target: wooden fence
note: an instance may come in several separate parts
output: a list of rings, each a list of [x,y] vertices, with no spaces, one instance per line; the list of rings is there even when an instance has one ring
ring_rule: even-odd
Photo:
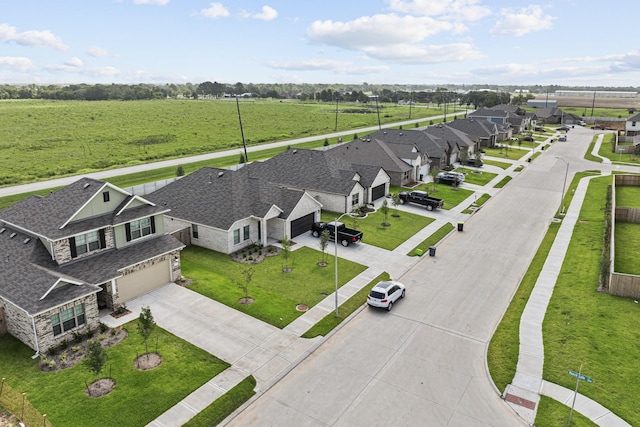
[[[46,414],[42,414],[33,407],[26,397],[26,393],[20,393],[13,389],[6,383],[5,378],[2,378],[0,384],[0,405],[13,414],[27,427],[37,427],[41,426],[46,427],[50,427],[54,426],[47,420]]]
[[[627,207],[617,207],[615,198],[616,186],[640,186],[640,175],[613,175],[612,203],[613,217],[611,223],[611,233],[610,260],[611,258],[609,281],[609,286],[608,290],[609,294],[637,299],[640,299],[640,276],[636,275],[621,273],[615,271],[615,244],[624,244],[615,241],[615,226],[616,222],[625,222],[640,223],[640,209]]]

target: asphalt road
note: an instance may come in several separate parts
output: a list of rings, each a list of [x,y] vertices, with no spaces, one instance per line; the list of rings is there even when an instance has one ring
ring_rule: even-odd
[[[486,352],[490,339],[539,245],[560,203],[567,165],[553,156],[560,156],[569,162],[567,186],[576,170],[612,167],[588,162],[582,158],[593,135],[593,131],[577,128],[569,132],[569,141],[553,144],[464,224],[464,232],[455,232],[438,245],[436,257],[426,257],[399,279],[407,285],[407,297],[388,312],[369,309],[362,311],[284,378],[261,396],[228,424],[234,426],[413,426],[417,425],[459,427],[479,426],[508,427],[526,424],[501,399],[489,376],[486,365]]]

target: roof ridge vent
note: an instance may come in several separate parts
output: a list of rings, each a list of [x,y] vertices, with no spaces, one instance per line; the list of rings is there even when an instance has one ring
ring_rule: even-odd
[[[89,183],[85,183],[83,186],[84,189],[88,188],[91,184]]]

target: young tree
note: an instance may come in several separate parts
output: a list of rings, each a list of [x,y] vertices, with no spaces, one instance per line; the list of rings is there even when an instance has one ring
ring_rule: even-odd
[[[432,191],[436,192],[437,190],[436,181],[436,177],[439,172],[439,170],[435,167],[431,167],[429,173],[432,179],[433,187]]]
[[[243,299],[245,303],[249,301],[250,297],[249,296],[249,285],[252,279],[254,271],[253,267],[248,265],[244,265],[246,266],[241,270],[243,277],[243,281],[237,285],[242,289],[244,293],[244,297]]]
[[[245,162],[245,158],[243,153],[240,153],[239,162],[239,164],[244,164]]]
[[[326,249],[328,245],[330,238],[330,233],[329,231],[325,229],[320,235],[320,237],[319,246],[321,250],[322,256],[320,264],[322,266],[326,266],[327,264],[327,256]]]
[[[184,176],[185,174],[184,168],[183,165],[178,165],[176,171],[176,176]]]
[[[383,226],[387,226],[391,225],[388,223],[388,215],[389,209],[387,200],[385,199],[380,209],[382,214],[383,214],[383,220],[382,224]]]
[[[99,377],[102,369],[108,358],[106,351],[102,346],[99,340],[90,340],[87,344],[87,352],[85,358],[83,362],[86,367],[98,377]]]
[[[391,196],[392,204],[394,208],[394,213],[391,215],[395,217],[400,217],[399,212],[398,214],[397,206],[402,202],[398,193],[393,193]]]
[[[155,328],[156,324],[150,309],[147,305],[147,307],[142,307],[140,315],[138,319],[137,329],[143,338],[145,343],[145,350],[147,354],[149,353],[148,348],[148,340],[150,336],[153,332]]]
[[[286,235],[285,235],[281,243],[282,247],[282,253],[284,260],[283,272],[291,272],[292,268],[290,267],[289,266],[289,259],[291,255],[291,242]]]

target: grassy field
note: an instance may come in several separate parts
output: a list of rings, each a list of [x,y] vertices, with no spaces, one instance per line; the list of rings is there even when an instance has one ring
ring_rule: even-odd
[[[4,100],[0,103],[0,115],[4,122],[0,129],[0,185],[8,185],[140,164],[241,147],[242,142],[236,102],[227,100],[96,101]],[[243,100],[240,105],[244,135],[247,145],[252,146],[264,143],[330,133],[336,130],[335,106],[329,104]],[[374,106],[342,105],[337,116],[337,130],[342,131],[378,125],[378,115]],[[383,104],[380,108],[380,123],[388,123],[408,120],[409,109],[405,107]],[[416,107],[412,112],[412,119],[440,114],[440,110]]]

